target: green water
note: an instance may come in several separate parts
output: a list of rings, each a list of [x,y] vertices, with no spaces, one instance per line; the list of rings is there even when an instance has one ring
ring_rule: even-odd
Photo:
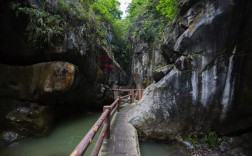
[[[151,142],[140,142],[140,148],[141,156],[183,156],[186,154],[182,154],[185,152],[180,151],[180,149],[176,146],[172,144],[157,143]]]
[[[97,119],[98,119],[101,114],[102,113],[96,113],[92,114],[86,115],[85,116],[73,119],[70,119],[67,121],[58,125],[49,136],[41,138],[34,139],[30,139],[17,143],[13,144],[9,146],[0,153],[0,156],[68,156],[75,148],[80,141],[93,125]],[[90,155],[90,154],[92,147],[89,147],[86,155]],[[98,137],[99,134],[97,134],[94,140]],[[93,143],[92,146],[94,146]]]
[[[70,154],[99,117],[102,113],[92,113],[94,114],[89,114],[81,117],[69,119],[66,121],[59,124],[52,132],[49,136],[40,138],[32,139],[28,139],[21,142],[15,143],[9,146],[3,150],[0,154],[0,156],[69,156]],[[182,156],[181,152],[179,151],[177,147],[169,144],[156,143],[146,142],[140,142],[140,146],[141,156]],[[93,143],[89,149],[88,150],[85,155],[86,156],[90,155],[92,148],[94,145]],[[93,142],[95,142],[99,134],[97,134]]]

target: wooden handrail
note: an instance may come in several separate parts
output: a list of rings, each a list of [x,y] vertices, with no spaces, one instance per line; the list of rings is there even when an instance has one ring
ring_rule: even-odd
[[[115,107],[120,99],[119,97],[110,105],[112,108],[113,109]]]
[[[104,138],[109,139],[110,137],[110,118],[114,115],[116,111],[120,111],[119,110],[121,99],[123,99],[129,97],[131,98],[131,102],[133,97],[134,99],[134,91],[132,88],[130,91],[130,94],[125,96],[119,97],[117,97],[115,101],[109,106],[104,106],[103,108],[103,112],[102,114],[93,126],[88,132],[85,136],[80,142],[71,154],[70,156],[83,156],[89,146],[92,142],[93,139],[100,127],[103,122],[103,127],[100,134],[98,139],[93,150],[91,154],[91,156],[97,156],[101,147]]]
[[[130,92],[131,98],[131,103],[134,103],[134,92],[137,91],[138,93],[138,100],[140,101],[142,98],[142,93],[144,89],[139,88],[137,89],[110,89],[113,91],[128,92]]]
[[[81,141],[75,149],[71,154],[71,156],[82,156],[84,154],[88,147],[92,142],[92,140],[98,130],[100,126],[108,115],[109,111],[108,109],[104,111],[100,117],[89,131],[86,135]]]
[[[108,124],[105,124],[103,127],[98,139],[91,154],[91,156],[97,156],[99,153],[99,151],[103,142],[103,140],[105,137],[106,131],[108,127]]]
[[[110,114],[110,115],[112,118],[115,113],[116,112],[120,111],[119,110],[119,104],[120,106],[119,102],[114,108],[114,110],[113,108]]]

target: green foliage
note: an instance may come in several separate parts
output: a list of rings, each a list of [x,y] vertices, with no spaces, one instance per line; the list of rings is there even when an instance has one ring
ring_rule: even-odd
[[[108,21],[113,22],[113,20],[118,19],[122,18],[121,17],[122,12],[119,9],[119,7],[120,3],[116,0],[97,0],[96,2],[91,5],[91,9],[93,9],[93,10],[96,14],[100,16],[100,18],[103,18]]]
[[[193,145],[198,145],[199,144],[199,140],[196,138],[195,138],[190,137],[186,138],[183,140],[191,142]]]
[[[85,10],[89,11],[89,9],[91,5],[92,4],[96,1],[94,0],[79,0],[79,3],[83,6]]]
[[[106,38],[108,34],[112,32],[113,34],[113,41],[111,46],[115,49],[119,50],[117,49],[117,43],[122,43],[120,40],[122,39],[120,34],[121,30],[121,17],[120,17],[122,13],[118,8],[120,3],[116,0],[81,0],[78,2],[71,2],[63,0],[59,0],[59,4],[60,10],[64,13],[60,15],[67,17],[66,18],[74,19],[80,21],[85,21],[85,27],[87,31],[91,32],[93,33],[89,33],[87,37],[88,37],[92,39],[96,39],[94,41],[95,43],[98,39],[102,44],[107,46],[108,44]]]
[[[27,14],[29,17],[29,21],[28,25],[26,29],[26,35],[28,39],[28,41],[32,46],[41,48],[41,47],[45,46],[49,46],[50,47],[55,45],[62,41],[64,30],[61,25],[62,23],[62,18],[58,15],[53,15],[45,11],[34,8],[21,7],[17,9],[19,13]]]
[[[11,2],[9,3],[9,7],[12,11],[13,10],[17,9],[17,4],[15,2]]]
[[[159,4],[156,7],[156,9],[160,11],[166,18],[170,19],[174,19],[178,11],[178,0],[159,0]]]
[[[210,147],[214,147],[214,146],[218,145],[219,141],[217,134],[214,132],[209,132],[206,136],[205,134],[204,140]]]
[[[134,18],[143,13],[146,9],[145,10],[146,6],[148,6],[150,4],[150,0],[132,0],[132,1],[129,6],[128,12],[129,14],[129,18]]]
[[[72,2],[71,1],[59,0],[59,6],[66,16],[67,14],[69,18],[80,20],[83,20],[87,18],[87,9],[83,6],[87,3],[83,3],[84,2],[83,1],[79,1],[82,2],[82,3],[78,3]]]
[[[129,52],[130,46],[127,44],[126,39],[127,34],[129,25],[129,21],[126,19],[121,20],[121,16],[122,12],[119,9],[119,5],[120,3],[116,0],[96,0],[90,7],[90,11],[91,11],[95,14],[95,18],[97,22],[100,26],[99,32],[98,32],[100,37],[104,39],[101,40],[106,44],[111,46],[113,50],[115,58],[124,69],[129,69],[128,66],[130,62],[130,54]],[[111,42],[106,40],[106,36],[107,38],[108,32],[113,34],[112,40]],[[107,29],[103,29],[106,24]]]
[[[130,46],[127,41],[127,36],[129,24],[129,21],[126,19],[122,19],[124,20],[115,20],[113,24],[113,32],[114,36],[111,43],[114,51],[115,57],[116,59],[125,70],[128,69],[129,69],[130,59]]]
[[[142,42],[147,43],[149,48],[145,51],[150,53],[154,47],[155,49],[155,44],[162,42],[163,38],[166,34],[164,33],[170,32],[172,27],[172,23],[176,16],[178,11],[178,0],[132,0],[128,8],[129,15],[123,20],[127,29],[122,31],[125,39],[130,40],[128,43],[128,52],[126,53],[131,53],[136,45]],[[152,68],[155,70],[162,66],[157,65]]]
[[[52,47],[56,45],[61,43],[63,39],[65,30],[77,25],[82,29],[83,34],[77,37],[83,37],[87,39],[91,45],[90,47],[94,48],[97,46],[97,42],[101,43],[104,46],[111,46],[107,49],[111,50],[111,47],[114,53],[117,60],[121,65],[126,67],[130,63],[129,56],[129,46],[126,44],[124,39],[126,38],[128,29],[129,21],[125,20],[121,20],[121,15],[122,13],[119,9],[119,4],[118,0],[79,0],[75,1],[63,0],[58,0],[58,7],[52,6],[48,6],[49,3],[44,2],[43,7],[39,8],[34,8],[20,7],[19,3],[10,3],[9,8],[13,10],[17,10],[19,14],[25,14],[29,16],[29,22],[26,29],[26,35],[29,42],[33,47],[40,48],[45,48]],[[113,36],[112,41],[108,39],[108,35]]]
[[[131,29],[130,35],[134,38],[140,38],[144,41],[150,43],[151,43],[155,41],[160,40],[163,35],[165,26],[170,22],[170,21],[165,18],[164,17],[156,8],[156,7],[159,3],[158,1],[154,1],[146,0],[148,1],[142,0],[133,0],[129,7],[129,16],[127,17],[130,21],[131,25],[129,29]]]
[[[203,137],[202,138],[188,137],[183,140],[188,141],[190,141],[193,145],[206,144],[210,147],[215,147],[219,145],[224,142],[228,142],[229,140],[229,138],[225,136],[221,137],[217,137],[219,136],[214,132],[210,132],[208,133]]]

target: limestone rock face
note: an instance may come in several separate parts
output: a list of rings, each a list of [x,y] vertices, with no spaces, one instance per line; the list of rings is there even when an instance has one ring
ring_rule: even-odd
[[[142,43],[136,42],[134,46],[135,46],[134,57],[133,55],[132,66],[132,78],[135,84],[139,87],[144,88],[151,84],[154,78],[155,81],[159,79],[164,76],[162,73],[166,73],[165,68],[165,60],[161,53],[161,52],[156,43],[150,44],[156,48],[148,48],[148,47],[146,43]],[[158,69],[162,67],[164,68],[160,69]]]
[[[19,99],[33,101],[38,99],[42,96],[53,92],[62,91],[69,89],[73,86],[72,85],[76,79],[74,78],[78,77],[78,73],[75,69],[74,65],[66,62],[49,62],[45,63],[41,63],[29,66],[22,67],[20,66],[11,66],[0,64],[0,87],[1,85],[0,92],[0,97],[3,98]]]
[[[161,47],[162,53],[165,60],[172,65],[175,63],[175,68],[169,72],[162,78],[149,86],[144,92],[143,98],[140,103],[132,113],[130,121],[137,129],[140,135],[146,138],[163,140],[170,139],[178,139],[182,136],[195,135],[201,135],[210,131],[215,131],[220,134],[235,134],[250,128],[252,121],[252,111],[250,103],[252,95],[252,88],[248,79],[251,75],[251,70],[249,71],[251,64],[251,40],[247,39],[252,37],[252,32],[250,28],[252,25],[252,5],[251,1],[216,0],[210,1],[191,1],[185,2],[182,8],[173,32],[167,35],[167,39]],[[176,61],[172,60],[176,57]]]
[[[151,74],[153,74],[153,78],[155,81],[156,82],[157,82],[162,79],[165,75],[173,69],[173,66],[171,65],[167,65],[165,66],[157,69]]]
[[[42,121],[44,112],[46,112],[48,106],[56,112],[48,112],[50,115],[63,115],[60,113],[84,112],[88,109],[92,108],[101,109],[104,102],[112,100],[109,90],[115,84],[121,85],[125,83],[125,73],[114,59],[113,52],[111,45],[111,40],[113,36],[109,26],[105,21],[97,26],[95,25],[96,21],[91,21],[88,19],[80,19],[60,5],[58,0],[53,1],[49,0],[30,0],[26,1],[0,1],[0,8],[1,12],[0,17],[0,109],[0,124],[7,125],[0,128],[0,132],[7,132],[2,136],[10,136],[2,138],[10,138],[7,143],[13,142],[10,140],[18,140],[19,136],[27,137],[32,136],[38,136],[39,133],[44,134],[42,131],[49,125],[42,124],[36,125],[36,122]],[[39,17],[32,17],[27,14],[22,12],[18,12],[18,7],[36,8],[43,13],[48,13],[53,16],[55,15],[60,16],[60,27],[63,30],[60,35],[59,40],[55,35],[55,30],[44,31],[55,23],[48,23],[47,27],[34,26],[38,31],[28,31],[27,28],[31,20],[41,22]],[[41,35],[47,39],[36,38],[31,42],[27,42],[28,35],[33,35],[38,36],[41,31],[49,33]],[[104,31],[106,37],[102,37],[96,32]],[[19,125],[24,131],[16,130]],[[34,134],[28,133],[29,128]],[[76,0],[72,0],[71,3],[76,3]],[[32,116],[37,116],[34,118],[29,118]],[[35,112],[31,115],[30,116],[30,112]],[[28,107],[31,111],[27,111]],[[106,60],[101,58],[106,57]]]

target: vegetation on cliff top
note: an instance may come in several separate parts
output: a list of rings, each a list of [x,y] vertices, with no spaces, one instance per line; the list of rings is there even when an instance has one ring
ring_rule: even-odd
[[[21,7],[17,9],[19,13],[23,13],[28,15],[30,19],[29,23],[27,26],[26,30],[26,34],[28,41],[32,46],[41,48],[45,45],[50,46],[54,46],[54,45],[59,43],[63,38],[64,28],[63,30],[62,25],[63,19],[58,15],[52,15],[42,10],[37,9],[33,8]]]
[[[113,50],[115,57],[119,63],[125,66],[129,63],[129,56],[124,49],[127,47],[123,40],[121,28],[126,28],[121,25],[125,24],[121,21],[121,16],[122,12],[118,9],[120,4],[117,0],[82,0],[72,1],[60,0],[55,3],[53,2],[47,2],[42,0],[40,1],[36,1],[36,5],[29,5],[16,1],[9,2],[9,8],[14,11],[15,11],[17,16],[27,16],[28,21],[26,29],[26,38],[29,45],[35,49],[39,49],[52,48],[58,45],[61,45],[68,30],[69,30],[69,26],[74,28],[75,27],[83,27],[85,33],[79,33],[79,38],[85,38],[89,43],[91,47],[97,47],[98,44],[100,44],[112,53]]]
[[[153,42],[156,40],[161,40],[159,39],[163,36],[165,29],[166,26],[170,27],[171,24],[175,18],[178,12],[178,0],[153,0],[155,1],[149,0],[132,0],[132,2],[129,7],[129,16],[127,17],[127,21],[131,24],[127,24],[129,25],[128,31],[129,29],[129,35],[133,38],[139,38],[148,43]]]
[[[159,0],[159,3],[156,7],[156,9],[162,13],[162,15],[163,15],[167,18],[171,20],[173,20],[177,14],[178,12],[178,0]]]
[[[122,66],[126,68],[130,61],[132,39],[140,38],[149,43],[155,40],[159,40],[161,36],[163,36],[165,26],[171,22],[175,17],[178,9],[178,4],[177,0],[132,0],[128,10],[129,15],[125,19],[121,19],[122,12],[118,9],[120,4],[117,0],[83,0],[73,1],[59,0],[56,6],[51,6],[44,1],[39,1],[38,7],[24,6],[21,5],[17,2],[10,2],[11,9],[16,10],[18,14],[26,14],[29,18],[29,22],[26,29],[26,34],[28,42],[32,47],[39,48],[49,48],[61,44],[64,38],[66,27],[66,23],[70,21],[79,21],[90,33],[86,36],[89,41],[94,41],[94,45],[96,43],[97,39],[101,41],[101,44],[112,47],[115,57]],[[112,33],[112,37],[109,33]]]

